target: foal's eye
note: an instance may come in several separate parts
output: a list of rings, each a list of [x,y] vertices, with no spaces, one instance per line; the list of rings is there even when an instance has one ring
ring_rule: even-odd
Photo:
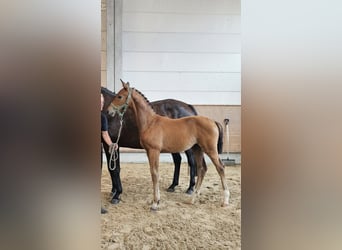
[[[118,99],[122,99],[122,96],[118,96]]]

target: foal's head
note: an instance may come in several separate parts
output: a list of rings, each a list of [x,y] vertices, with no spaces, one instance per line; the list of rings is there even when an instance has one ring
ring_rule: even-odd
[[[117,111],[120,114],[118,115],[123,115],[126,111],[129,105],[130,105],[132,88],[130,88],[129,83],[129,82],[126,83],[124,82],[120,79],[122,83],[123,87],[115,96],[112,101],[108,108],[108,113],[112,116],[114,116]]]

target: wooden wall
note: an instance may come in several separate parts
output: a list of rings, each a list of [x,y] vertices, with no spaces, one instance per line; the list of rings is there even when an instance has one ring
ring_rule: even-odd
[[[200,116],[201,115],[206,116],[216,121],[220,122],[224,129],[224,139],[223,152],[237,152],[241,152],[241,106],[221,105],[194,105]],[[227,128],[224,123],[224,119],[229,118],[229,144],[228,146],[227,133]]]

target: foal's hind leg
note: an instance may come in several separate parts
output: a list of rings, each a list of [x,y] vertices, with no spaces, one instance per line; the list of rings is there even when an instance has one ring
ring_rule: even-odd
[[[191,203],[194,204],[196,197],[199,196],[202,183],[204,177],[207,170],[207,167],[204,160],[204,157],[202,149],[197,145],[192,148],[194,155],[196,163],[197,169],[197,180],[195,185],[195,189],[192,198]]]
[[[207,154],[215,166],[218,173],[221,179],[221,183],[223,188],[223,199],[222,206],[228,206],[229,202],[229,198],[230,194],[227,183],[226,182],[223,162],[221,161],[217,152],[209,152]]]

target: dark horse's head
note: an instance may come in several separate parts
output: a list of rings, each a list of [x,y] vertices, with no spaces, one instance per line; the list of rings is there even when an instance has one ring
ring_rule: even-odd
[[[104,99],[103,113],[104,111],[105,113],[107,109],[110,104],[113,100],[116,94],[110,90],[104,87],[101,87],[101,94],[103,95]]]

